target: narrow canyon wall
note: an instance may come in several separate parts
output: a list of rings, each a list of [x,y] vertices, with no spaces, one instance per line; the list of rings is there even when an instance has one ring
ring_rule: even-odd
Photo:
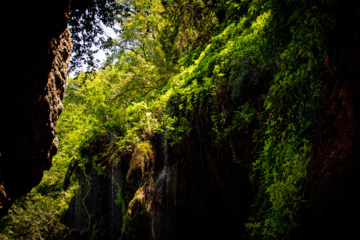
[[[48,170],[52,165],[52,158],[57,151],[59,143],[56,134],[56,122],[63,108],[61,101],[64,93],[70,55],[72,47],[71,36],[67,24],[70,0],[64,1],[51,1],[41,2],[27,1],[20,4],[16,2],[10,3],[7,9],[15,9],[9,16],[9,23],[5,28],[5,58],[4,70],[7,76],[2,79],[0,89],[1,118],[0,127],[0,217],[4,215],[15,200],[28,192],[41,181],[44,170]]]
[[[357,228],[360,223],[360,203],[357,197],[357,193],[360,188],[360,73],[360,59],[359,32],[346,29],[352,24],[346,18],[342,18],[344,22],[337,30],[333,37],[333,46],[325,63],[329,68],[329,74],[327,79],[321,115],[316,135],[313,155],[308,167],[308,174],[305,180],[304,189],[304,197],[306,201],[303,207],[303,223],[307,239],[350,239],[357,234]]]

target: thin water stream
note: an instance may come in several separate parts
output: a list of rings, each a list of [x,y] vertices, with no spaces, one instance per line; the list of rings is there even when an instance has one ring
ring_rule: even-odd
[[[174,239],[175,234],[173,230],[174,222],[173,192],[172,183],[172,172],[171,168],[169,164],[169,153],[167,137],[166,138],[166,131],[162,136],[161,140],[162,156],[162,167],[155,181],[154,188],[155,186],[155,204],[154,208],[153,231],[153,236],[155,240],[169,240]]]

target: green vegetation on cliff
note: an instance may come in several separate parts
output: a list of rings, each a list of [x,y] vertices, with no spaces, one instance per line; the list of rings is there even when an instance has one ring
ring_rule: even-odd
[[[144,205],[139,211],[142,215],[148,209],[144,201],[148,200],[144,186],[149,187],[149,183],[134,175],[137,167],[144,171],[144,162],[136,162],[136,156],[128,157],[140,151],[151,151],[148,142],[165,130],[171,145],[180,144],[194,132],[217,150],[226,145],[232,152],[233,161],[249,166],[249,179],[254,185],[255,196],[251,215],[245,224],[246,232],[242,237],[250,239],[294,239],[301,226],[299,207],[303,202],[301,181],[305,178],[320,111],[325,78],[329,71],[327,60],[330,34],[337,25],[336,4],[331,1],[257,0],[215,0],[211,1],[189,0],[148,1],[133,0],[118,2],[129,7],[126,17],[122,16],[121,33],[118,39],[108,44],[112,52],[101,70],[85,73],[78,73],[75,78],[69,79],[64,101],[65,108],[58,123],[58,133],[61,148],[54,160],[55,167],[44,177],[43,182],[27,197],[25,211],[21,202],[14,207],[12,212],[2,223],[4,227],[0,236],[32,238],[36,230],[48,236],[54,231],[64,231],[64,227],[58,227],[60,215],[68,207],[69,197],[76,187],[76,175],[71,186],[65,193],[60,186],[70,163],[74,158],[83,172],[89,164],[100,175],[108,176],[110,167],[126,159],[131,160],[126,180],[136,183],[135,196],[125,196],[128,189],[118,190],[118,202],[123,208],[122,237],[130,236],[136,201]],[[47,221],[54,230],[35,229],[33,233],[21,231],[16,227],[27,227],[25,219],[34,219],[49,208],[50,219],[39,220],[38,227]],[[249,138],[251,143],[244,152],[236,147],[236,141],[244,136]],[[102,136],[106,136],[106,141],[102,143]]]

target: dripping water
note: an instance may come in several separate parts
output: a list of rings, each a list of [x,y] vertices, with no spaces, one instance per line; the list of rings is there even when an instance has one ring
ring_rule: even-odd
[[[169,240],[174,239],[174,234],[173,227],[174,219],[173,212],[172,183],[171,179],[172,175],[171,168],[169,162],[169,154],[168,143],[165,130],[165,132],[161,137],[161,145],[162,153],[160,158],[162,159],[162,165],[157,178],[156,178],[154,186],[155,188],[155,204],[153,226],[153,236],[155,240]]]
[[[110,235],[111,237],[115,235],[114,233],[115,225],[114,227],[115,223],[114,220],[115,216],[114,214],[115,210],[114,203],[116,195],[115,190],[115,168],[114,164],[111,164],[111,175],[112,179],[111,184],[111,191],[110,206],[111,212],[110,217],[111,215],[110,223],[111,235]]]
[[[83,222],[82,215],[82,214],[84,211],[82,203],[81,192],[82,189],[80,187],[77,191],[75,198],[75,215],[74,213],[75,219],[75,224],[77,224],[76,227],[77,229],[81,229],[82,227],[82,226],[78,224]]]
[[[163,134],[161,139],[162,144],[161,144],[163,152],[163,166],[161,171],[157,179],[155,184],[157,193],[161,194],[165,194],[167,197],[169,194],[170,174],[170,169],[168,161],[168,145],[167,141],[166,134]]]
[[[110,196],[111,194],[110,201],[110,231],[110,239],[112,240],[119,239],[119,238],[121,234],[121,227],[120,225],[122,216],[121,213],[121,207],[118,203],[116,205],[117,193],[119,186],[118,184],[120,176],[119,175],[119,169],[116,167],[119,166],[115,163],[111,165],[111,177]]]

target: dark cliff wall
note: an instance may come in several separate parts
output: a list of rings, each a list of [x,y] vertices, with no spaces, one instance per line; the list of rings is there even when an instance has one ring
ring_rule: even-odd
[[[248,162],[235,160],[230,145],[225,145],[217,149],[208,138],[200,140],[197,132],[193,132],[190,137],[172,147],[168,144],[165,135],[156,135],[149,141],[137,144],[134,148],[132,154],[125,154],[115,149],[111,153],[111,163],[106,153],[110,138],[104,133],[98,141],[93,141],[83,153],[83,157],[88,157],[90,161],[83,170],[77,167],[76,174],[80,184],[80,188],[70,204],[69,208],[61,220],[72,229],[71,236],[75,239],[138,239],[144,240],[219,239],[241,239],[245,232],[244,224],[249,216],[254,192],[249,177],[250,166]],[[233,141],[234,147],[245,155],[245,147],[252,143],[248,136],[243,135]],[[106,173],[99,174],[95,167],[101,162],[105,163]],[[90,163],[95,160],[95,164]],[[106,177],[109,173],[110,178]]]
[[[251,144],[251,138],[244,136],[232,140],[233,145],[237,150],[237,154],[241,153],[240,159],[233,156],[234,153],[230,144],[225,144],[221,146],[214,146],[208,138],[201,141],[198,140],[199,136],[195,134],[190,139],[186,140],[170,149],[169,159],[172,165],[173,183],[173,194],[171,206],[173,206],[173,228],[169,229],[170,235],[177,236],[172,239],[241,239],[245,233],[244,225],[250,215],[250,211],[254,193],[250,179],[250,164],[246,161],[244,145]],[[155,239],[169,239],[166,236]],[[164,222],[162,231],[167,228]]]
[[[308,172],[304,186],[304,195],[306,202],[303,208],[303,222],[307,239],[351,239],[357,232],[357,228],[360,223],[360,204],[356,195],[360,188],[360,89],[360,60],[359,29],[353,27],[356,17],[356,11],[351,9],[351,4],[343,5],[339,3],[342,7],[338,14],[339,24],[330,37],[332,45],[326,60],[325,64],[329,69],[329,74],[327,78],[320,120],[316,135],[313,155],[308,167]]]
[[[4,69],[7,74],[7,79],[2,79],[0,97],[1,111],[0,136],[0,217],[4,215],[14,200],[20,196],[25,194],[40,182],[43,172],[52,166],[52,156],[57,152],[58,142],[56,135],[56,122],[63,108],[61,102],[64,92],[67,76],[68,64],[72,47],[70,34],[67,24],[69,5],[70,1],[65,1],[27,2],[19,4],[14,2],[5,8],[15,10],[9,18],[9,24],[5,27],[6,31],[5,46],[6,59]]]

